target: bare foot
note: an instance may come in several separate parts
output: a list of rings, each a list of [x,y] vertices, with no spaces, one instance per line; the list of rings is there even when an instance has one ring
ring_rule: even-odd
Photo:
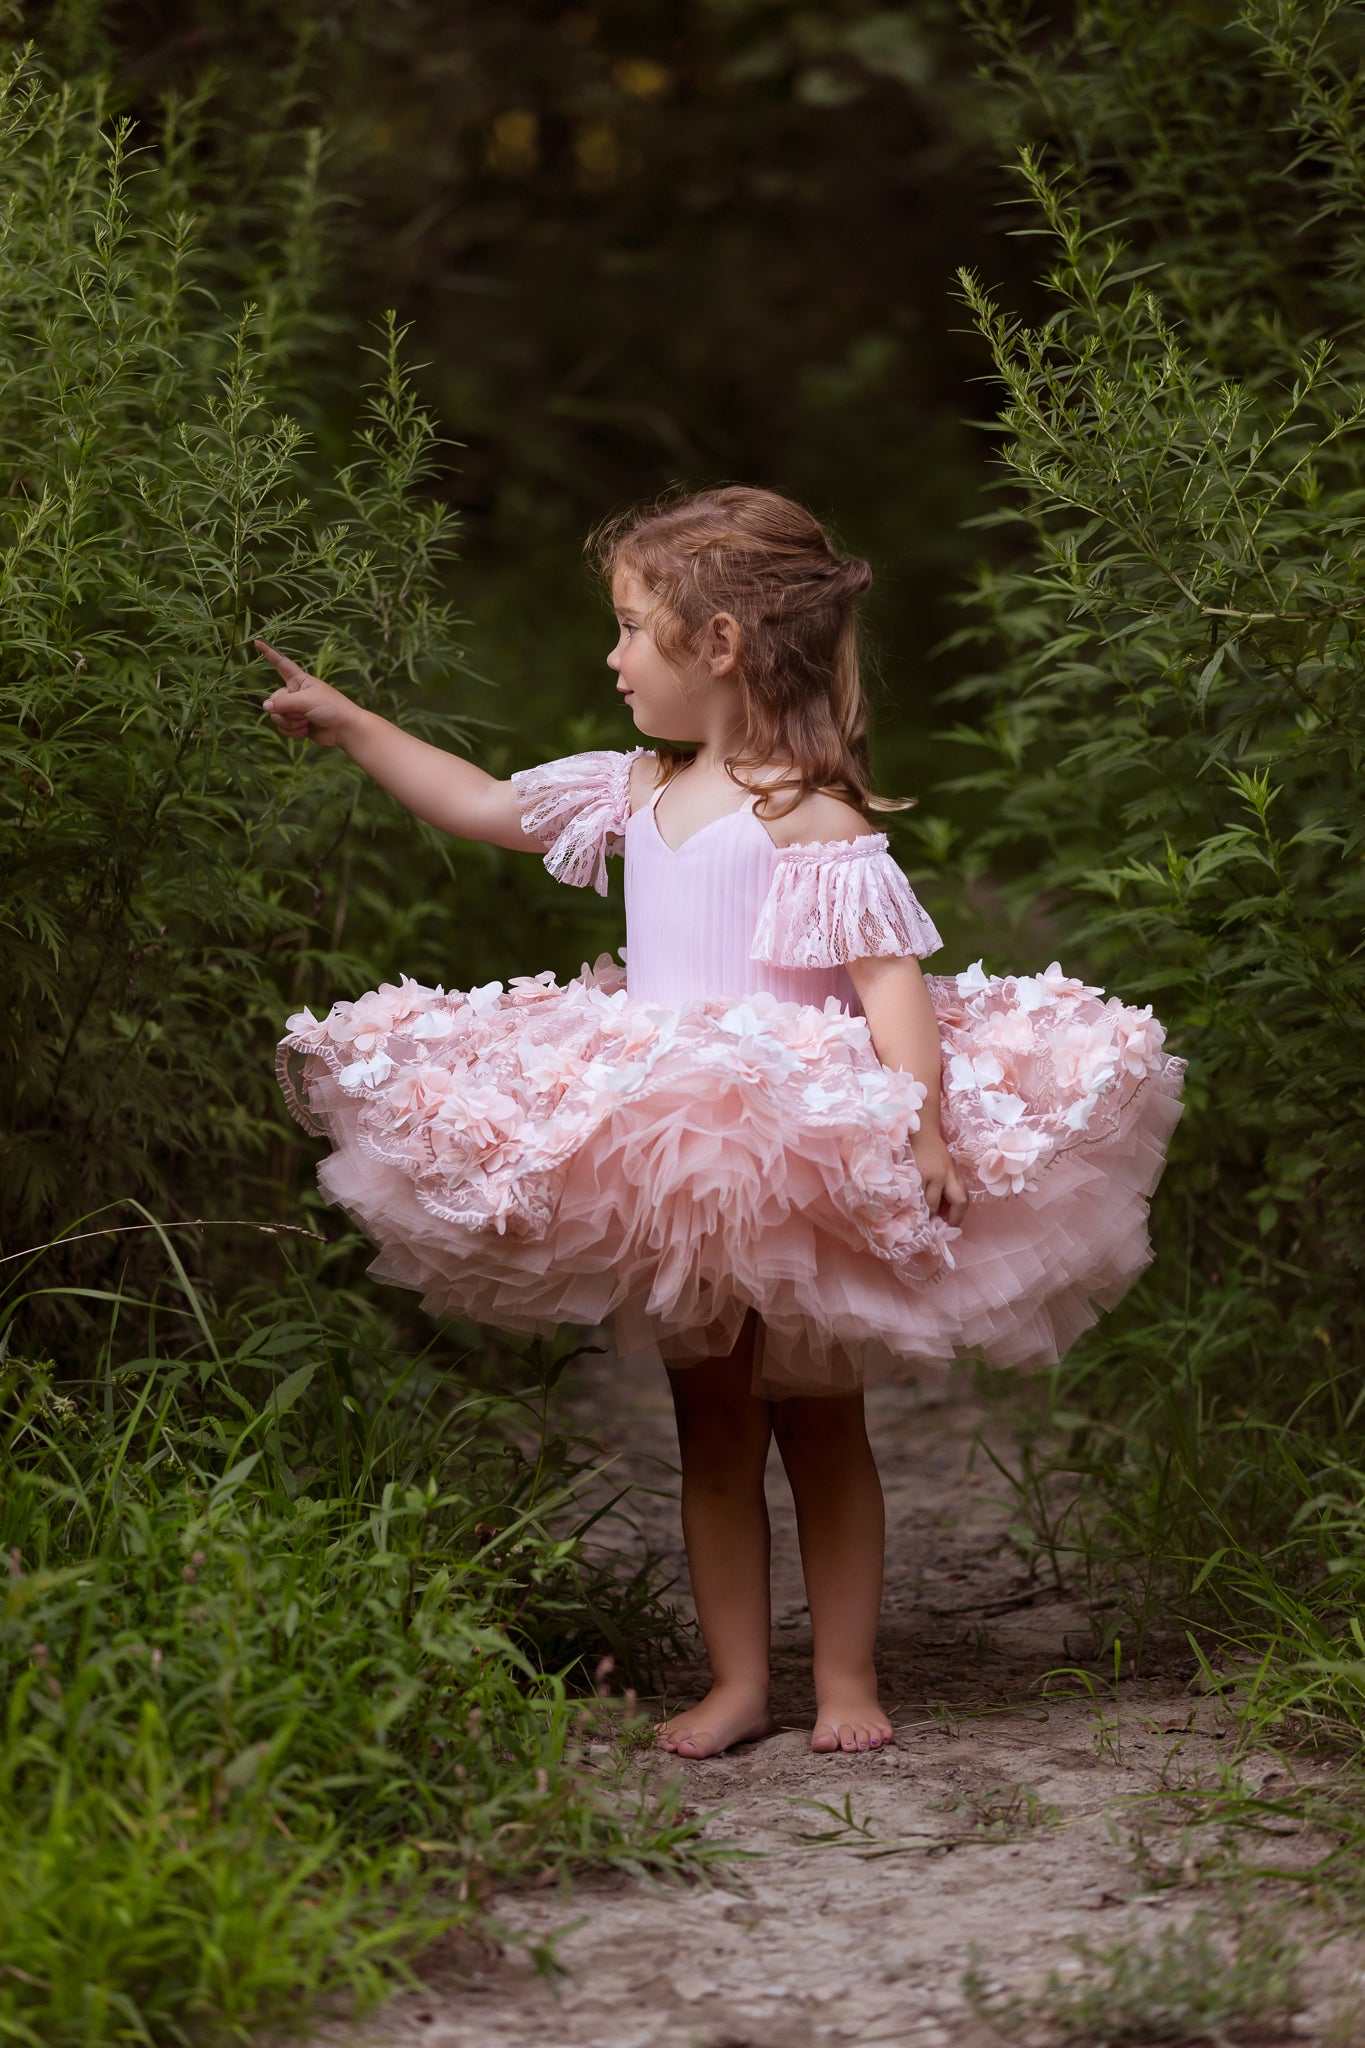
[[[746,1687],[717,1685],[694,1707],[661,1724],[655,1734],[658,1745],[684,1758],[695,1759],[718,1755],[736,1743],[761,1739],[773,1733],[776,1727],[767,1707],[766,1695]]]
[[[851,1691],[819,1699],[817,1720],[812,1737],[812,1750],[821,1753],[870,1751],[895,1743],[894,1730],[882,1711],[874,1694]]]

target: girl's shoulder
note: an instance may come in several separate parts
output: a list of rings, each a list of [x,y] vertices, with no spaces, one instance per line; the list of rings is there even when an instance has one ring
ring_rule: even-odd
[[[856,807],[841,799],[817,791],[803,797],[792,809],[780,817],[762,819],[776,847],[782,850],[851,842],[859,839],[880,836]]]

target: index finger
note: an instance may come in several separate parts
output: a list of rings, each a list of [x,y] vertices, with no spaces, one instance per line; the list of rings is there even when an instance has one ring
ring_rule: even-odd
[[[288,689],[298,690],[309,678],[308,672],[299,664],[271,647],[258,637],[253,643],[260,652],[276,669]]]

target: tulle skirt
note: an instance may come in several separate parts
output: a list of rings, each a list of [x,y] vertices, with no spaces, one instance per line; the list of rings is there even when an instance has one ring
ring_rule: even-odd
[[[831,1000],[823,1011],[759,995],[665,1010],[630,999],[621,970],[605,957],[565,986],[547,974],[460,992],[401,983],[290,1021],[278,1069],[293,1114],[333,1148],[318,1170],[322,1187],[379,1246],[374,1275],[420,1291],[426,1308],[528,1335],[568,1324],[611,1327],[616,1350],[681,1363],[730,1351],[750,1310],[761,1319],[754,1390],[770,1396],[837,1392],[967,1356],[1022,1369],[1050,1364],[1127,1289],[1150,1258],[1146,1210],[1179,1112],[1183,1062],[1164,1053],[1159,1022],[1050,968],[1039,976],[927,976],[943,1042],[942,1128],[971,1197],[960,1230],[929,1214],[911,1148],[924,1088],[876,1059],[866,1023]]]

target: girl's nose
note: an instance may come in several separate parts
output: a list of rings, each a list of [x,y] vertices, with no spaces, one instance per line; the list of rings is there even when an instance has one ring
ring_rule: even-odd
[[[607,657],[607,666],[614,671],[619,673],[620,667],[620,656],[619,649],[613,648]]]

